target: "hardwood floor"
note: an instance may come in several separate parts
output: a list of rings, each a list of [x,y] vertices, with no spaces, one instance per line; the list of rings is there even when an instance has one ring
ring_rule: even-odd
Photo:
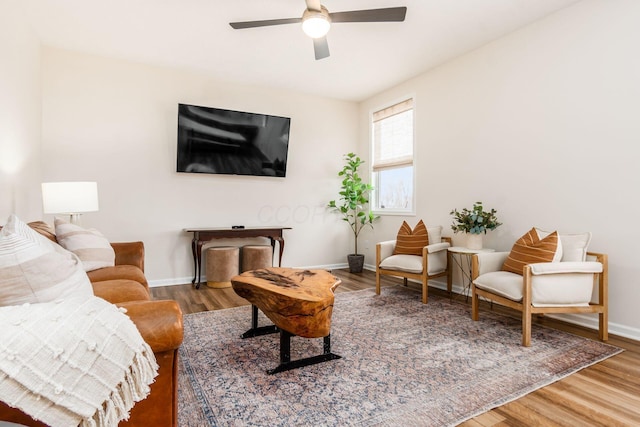
[[[461,424],[462,427],[522,426],[640,426],[640,342],[610,335],[609,343],[626,350],[604,361],[580,371],[568,377],[511,402],[480,415]],[[190,284],[151,288],[153,299],[173,299],[178,301],[184,314],[247,305],[247,301],[237,296],[232,289],[212,289],[203,284],[198,291]],[[361,274],[352,274],[345,270],[334,270],[333,274],[343,280],[336,292],[346,292],[375,287],[375,272],[365,271]],[[545,317],[534,319],[534,322],[596,340],[596,331]],[[383,277],[382,286],[401,284],[401,279]],[[517,313],[494,304],[492,310],[517,317]],[[443,291],[429,287],[429,294],[446,295]],[[418,285],[410,282],[410,286],[419,292]],[[490,310],[489,304],[481,306],[481,310]]]

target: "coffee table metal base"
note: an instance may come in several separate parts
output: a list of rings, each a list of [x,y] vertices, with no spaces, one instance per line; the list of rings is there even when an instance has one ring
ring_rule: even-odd
[[[258,307],[252,304],[252,328],[242,334],[242,338],[247,338],[265,335],[280,332],[280,365],[275,368],[266,370],[269,375],[298,368],[341,358],[342,357],[331,352],[331,345],[330,334],[323,338],[323,353],[318,355],[291,361],[291,338],[295,335],[274,325],[262,326],[258,327]]]
[[[242,339],[247,338],[265,335],[275,333],[279,331],[279,330],[275,325],[271,325],[259,327],[258,324],[258,307],[252,304],[252,315],[251,328],[242,334]]]
[[[290,338],[294,335],[284,330],[280,330],[280,364],[277,368],[267,370],[267,374],[273,374],[298,368],[341,358],[342,357],[331,352],[330,335],[323,338],[324,342],[323,347],[323,353],[319,355],[309,357],[295,360],[290,360]]]

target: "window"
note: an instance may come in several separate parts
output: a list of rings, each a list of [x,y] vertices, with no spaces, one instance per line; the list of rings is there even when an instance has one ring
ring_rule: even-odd
[[[374,186],[374,193],[372,199],[374,210],[380,213],[389,213],[396,212],[401,213],[414,212],[414,161],[413,157],[414,145],[414,118],[413,99],[411,98],[381,110],[374,112],[372,116],[372,182]]]

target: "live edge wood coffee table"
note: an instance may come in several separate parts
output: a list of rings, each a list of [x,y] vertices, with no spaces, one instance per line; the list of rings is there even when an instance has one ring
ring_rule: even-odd
[[[241,336],[245,338],[280,332],[280,366],[266,371],[270,374],[341,358],[331,352],[330,337],[331,318],[334,300],[334,291],[341,281],[326,270],[308,270],[274,267],[249,271],[231,278],[233,289],[240,296],[248,300],[252,305],[252,324],[250,329]],[[293,335],[308,338],[324,338],[323,353],[319,355],[292,361],[290,357],[290,340]],[[272,321],[273,325],[258,327],[258,308]]]

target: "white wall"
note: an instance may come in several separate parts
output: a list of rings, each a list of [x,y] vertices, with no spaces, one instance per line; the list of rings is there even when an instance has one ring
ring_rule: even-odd
[[[0,224],[4,224],[9,215],[13,213],[22,218],[36,217],[41,211],[41,199],[39,190],[41,169],[40,152],[41,115],[40,68],[40,43],[20,12],[17,1],[0,0]]]
[[[46,180],[94,180],[98,182],[100,211],[83,215],[83,225],[97,228],[113,241],[143,240],[146,248],[146,272],[151,284],[185,283],[192,278],[191,236],[181,230],[191,227],[225,227],[238,224],[249,226],[281,225],[293,227],[284,234],[286,241],[283,266],[303,267],[342,264],[349,245],[348,236],[338,218],[325,209],[326,203],[337,194],[342,154],[354,149],[358,141],[357,104],[263,88],[242,86],[213,80],[203,74],[150,66],[43,47],[43,155],[46,159],[43,175]],[[291,130],[286,178],[232,176],[176,173],[177,103],[185,103],[291,117]]]
[[[147,250],[147,273],[153,284],[171,283],[191,277],[190,238],[180,229],[194,226],[269,225],[290,226],[283,266],[316,266],[340,264],[352,245],[345,225],[323,208],[327,200],[335,198],[342,153],[356,149],[366,157],[369,111],[408,94],[416,94],[418,185],[417,217],[406,219],[413,225],[420,217],[430,224],[442,224],[450,235],[450,209],[471,206],[477,199],[498,210],[504,226],[486,236],[485,245],[507,251],[515,239],[532,226],[568,231],[593,231],[592,250],[610,254],[611,329],[615,333],[640,339],[640,319],[635,314],[636,301],[640,299],[634,244],[640,237],[634,218],[640,207],[635,147],[639,139],[640,63],[636,42],[640,37],[640,3],[635,0],[586,0],[361,103],[359,110],[350,103],[292,93],[215,81],[201,74],[123,62],[46,48],[41,59],[39,42],[15,8],[16,1],[0,0],[0,151],[0,224],[13,211],[26,220],[41,219],[40,182],[54,180],[98,180],[101,211],[84,215],[84,224],[98,228],[113,240],[144,240]],[[293,117],[288,176],[284,179],[188,175],[174,173],[177,103],[186,102]],[[393,238],[403,217],[383,217],[372,231],[364,231],[361,244],[371,265],[375,241]],[[39,151],[41,131],[44,151]]]
[[[637,152],[640,139],[640,56],[637,49],[640,36],[640,3],[636,0],[586,0],[387,91],[360,104],[361,153],[368,153],[368,115],[371,110],[407,94],[416,95],[417,172],[417,218],[383,217],[376,227],[374,241],[394,238],[401,221],[405,218],[413,226],[420,217],[428,224],[442,224],[451,236],[451,208],[470,207],[476,201],[483,201],[486,207],[497,209],[502,226],[487,235],[485,246],[508,251],[515,240],[533,226],[567,232],[591,231],[594,235],[589,249],[609,254],[610,306],[611,332],[640,339],[640,318],[637,314],[637,303],[640,299],[640,267],[635,246],[640,240],[640,228],[635,225],[640,206],[640,176]],[[593,327],[595,317],[580,318]],[[368,259],[373,260],[373,245],[369,245]],[[456,243],[464,244],[457,235]]]

